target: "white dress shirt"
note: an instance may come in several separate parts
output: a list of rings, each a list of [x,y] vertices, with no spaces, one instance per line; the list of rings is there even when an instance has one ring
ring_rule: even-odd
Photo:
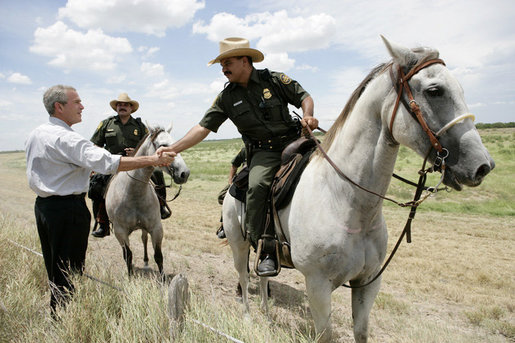
[[[95,145],[90,141],[84,138],[63,121],[50,115],[49,122],[38,127],[29,134],[25,147],[27,162],[27,175],[30,187],[39,197],[46,197],[54,195],[62,196],[87,192],[89,185],[89,178],[92,171],[104,174],[112,174],[117,171],[121,156],[111,154],[106,150]]]

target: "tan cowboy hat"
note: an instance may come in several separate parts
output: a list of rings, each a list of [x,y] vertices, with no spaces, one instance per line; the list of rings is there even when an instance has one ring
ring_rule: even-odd
[[[209,62],[208,66],[215,63],[219,63],[222,59],[230,57],[241,56],[250,56],[253,62],[260,62],[264,60],[264,55],[260,51],[256,49],[250,48],[250,44],[247,39],[235,37],[230,37],[232,38],[227,38],[219,42],[220,52],[219,56]]]
[[[130,99],[130,98],[127,93],[121,93],[118,97],[118,99],[110,101],[110,105],[116,112],[116,107],[118,102],[126,102],[131,104],[132,106],[132,113],[136,112],[137,111],[139,107],[139,103],[137,101]]]

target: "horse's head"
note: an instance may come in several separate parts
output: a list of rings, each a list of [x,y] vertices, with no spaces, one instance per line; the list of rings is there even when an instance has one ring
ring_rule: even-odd
[[[383,113],[383,121],[388,124],[388,129],[394,140],[411,148],[424,157],[428,156],[429,162],[439,163],[440,158],[445,158],[445,166],[444,184],[461,191],[463,185],[476,186],[480,184],[485,176],[495,167],[495,163],[484,146],[473,122],[475,116],[471,115],[465,102],[463,88],[438,57],[438,50],[422,48],[412,50],[392,44],[383,37],[384,42],[393,60],[390,74],[398,90],[392,92],[391,106],[385,106]],[[393,110],[397,101],[399,102],[397,111]]]
[[[171,176],[176,184],[181,184],[185,183],[189,179],[190,171],[180,154],[177,155],[171,165],[161,168],[165,171]],[[149,138],[152,142],[152,146],[155,152],[159,147],[166,146],[171,146],[174,142],[174,141],[170,134],[171,126],[166,130],[160,127],[149,127]]]

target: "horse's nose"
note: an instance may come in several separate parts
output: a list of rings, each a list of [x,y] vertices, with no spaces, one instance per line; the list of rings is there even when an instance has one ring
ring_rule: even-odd
[[[181,179],[184,180],[185,183],[189,177],[190,173],[189,169],[188,171],[185,171],[180,174]]]
[[[477,181],[482,180],[495,166],[495,162],[492,160],[490,164],[483,164],[478,168],[476,172],[475,179]]]

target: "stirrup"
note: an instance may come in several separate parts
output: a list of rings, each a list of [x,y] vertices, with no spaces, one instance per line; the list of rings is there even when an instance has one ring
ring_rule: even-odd
[[[220,227],[217,229],[216,234],[219,239],[223,239],[226,238],[226,235],[224,230],[223,223],[221,223]]]
[[[266,275],[262,275],[258,270],[258,267],[261,261],[261,255],[263,254],[263,250],[267,244],[264,241],[264,239],[259,239],[256,251],[256,256],[254,265],[254,269],[255,273],[259,276],[266,277],[271,277],[276,276],[280,273],[281,269],[280,257],[279,252],[279,243],[277,239],[274,239],[273,242],[269,243],[274,245],[274,251],[271,255],[276,258],[275,259],[276,264],[276,268],[274,272]],[[267,248],[271,248],[268,245]]]

